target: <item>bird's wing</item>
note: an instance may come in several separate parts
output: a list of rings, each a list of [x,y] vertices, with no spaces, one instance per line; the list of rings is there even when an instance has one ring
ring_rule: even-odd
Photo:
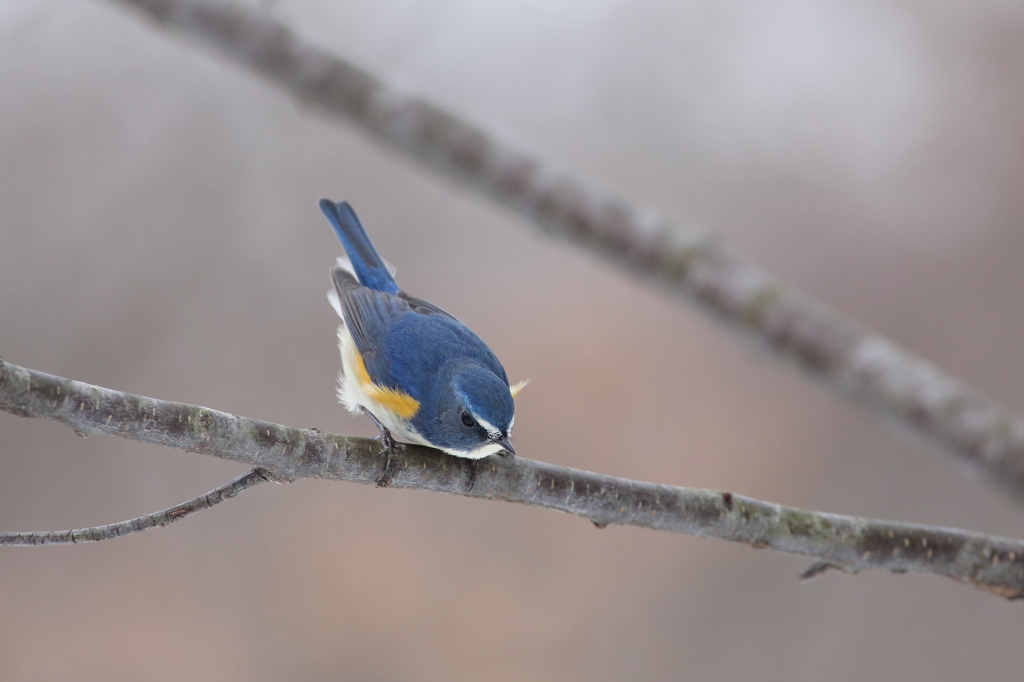
[[[449,313],[434,304],[419,298],[410,295],[403,291],[399,291],[397,295],[409,305],[410,309],[418,313],[427,315],[436,314],[441,315],[456,321],[460,321]]]
[[[401,315],[410,312],[411,308],[406,302],[394,295],[366,287],[359,283],[353,274],[339,267],[331,269],[332,278],[346,326],[352,336],[357,348],[367,362],[371,359],[366,355],[373,355],[386,335],[390,324]]]
[[[408,383],[409,368],[403,353],[399,356],[391,357],[397,351],[393,344],[388,343],[389,333],[408,333],[410,315],[432,317],[436,316],[457,322],[455,318],[433,304],[400,292],[396,295],[362,286],[351,272],[336,266],[331,270],[339,310],[361,356],[372,381],[378,385],[395,388]],[[440,349],[417,345],[416,350],[423,360]],[[406,381],[399,381],[399,375],[405,377]],[[397,332],[398,328],[403,328],[406,332]]]
[[[453,316],[430,302],[409,295],[402,291],[392,294],[362,286],[351,272],[335,266],[331,271],[340,309],[348,329],[361,355],[370,378],[377,385],[394,389],[413,390],[412,386],[422,384],[422,373],[442,359],[461,352],[470,354],[476,362],[490,369],[508,385],[504,370],[492,351],[470,330]],[[423,344],[425,338],[432,340],[430,344]]]

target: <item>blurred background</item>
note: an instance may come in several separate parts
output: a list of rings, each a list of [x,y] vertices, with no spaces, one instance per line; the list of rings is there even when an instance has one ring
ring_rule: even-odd
[[[492,345],[514,381],[532,379],[518,401],[515,447],[525,457],[637,479],[730,490],[789,505],[1022,536],[1024,510],[935,451],[777,362],[696,311],[565,244],[548,240],[522,219],[416,167],[347,126],[327,119],[203,48],[165,35],[112,3],[95,0],[4,0],[0,5],[0,355],[10,362],[96,384],[291,425],[370,436],[372,423],[349,416],[335,401],[335,316],[326,303],[327,269],[341,249],[315,204],[321,196],[351,200],[405,289],[453,311]],[[1009,404],[1024,411],[1024,229],[1024,5],[1003,0],[912,2],[778,0],[360,1],[278,0],[269,9],[304,35],[422,95],[682,221],[705,225],[746,256]],[[317,481],[259,489],[170,528],[100,544],[0,551],[0,679],[12,682],[62,680],[620,680],[1019,679],[1024,607],[934,576],[831,575],[800,585],[804,560],[729,544],[618,526],[599,531],[584,519],[509,504]],[[0,414],[0,529],[67,529],[122,520],[197,496],[245,470],[236,464],[103,436],[81,439],[65,426]]]

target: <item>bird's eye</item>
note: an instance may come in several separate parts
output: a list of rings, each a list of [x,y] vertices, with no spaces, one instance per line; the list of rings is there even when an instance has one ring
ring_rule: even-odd
[[[468,427],[474,426],[476,423],[472,416],[467,412],[463,412],[461,418],[463,424]]]

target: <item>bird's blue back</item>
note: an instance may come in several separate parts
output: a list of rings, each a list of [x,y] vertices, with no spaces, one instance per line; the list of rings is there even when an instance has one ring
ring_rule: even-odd
[[[405,392],[422,403],[431,403],[441,399],[441,393],[450,390],[449,378],[468,365],[474,365],[493,373],[508,387],[507,376],[500,362],[487,345],[460,321],[432,303],[410,296],[400,289],[387,267],[373,246],[356,215],[347,202],[333,202],[324,198],[320,205],[346,250],[358,280],[340,267],[333,270],[335,287],[346,315],[346,325],[362,357],[369,375],[376,384]],[[431,412],[420,410],[420,419]]]

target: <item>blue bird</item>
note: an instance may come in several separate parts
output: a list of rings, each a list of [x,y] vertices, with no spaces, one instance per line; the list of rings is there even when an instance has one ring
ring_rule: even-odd
[[[387,485],[391,479],[389,471],[394,432],[412,442],[437,448],[453,456],[475,460],[500,452],[515,453],[510,438],[514,422],[514,398],[526,382],[510,386],[504,369],[490,348],[458,319],[431,303],[407,294],[399,288],[388,266],[375,249],[350,204],[321,199],[320,206],[340,240],[348,257],[330,270],[334,289],[328,293],[329,302],[342,319],[338,334],[342,365],[338,394],[340,401],[353,413],[364,412],[377,424],[388,460],[379,485]]]

